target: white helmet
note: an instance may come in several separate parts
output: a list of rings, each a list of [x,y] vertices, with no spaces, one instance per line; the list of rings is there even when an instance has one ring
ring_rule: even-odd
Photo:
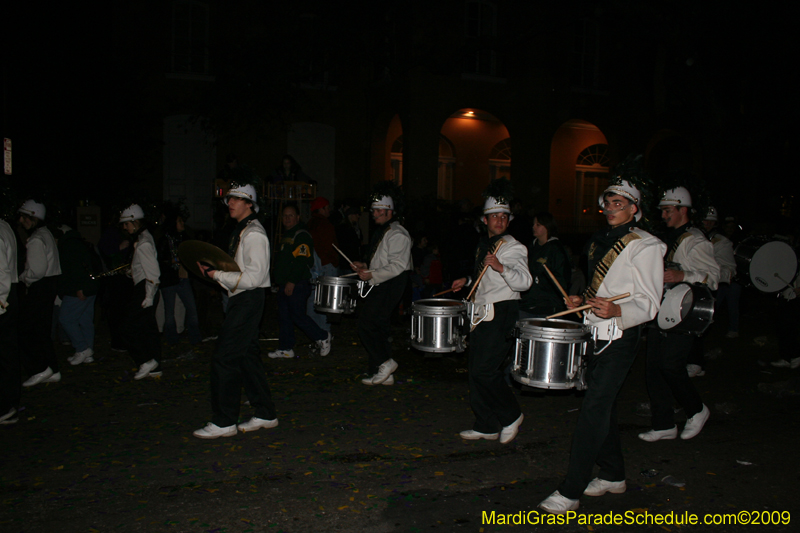
[[[235,187],[231,188],[226,195],[223,201],[228,206],[228,199],[231,197],[241,198],[252,202],[254,212],[258,213],[259,209],[259,206],[257,202],[257,196],[255,187],[250,184],[243,185],[235,184]]]
[[[511,209],[509,203],[500,201],[494,197],[489,196],[485,201],[483,211],[484,216],[489,214],[502,212],[503,213],[509,214],[509,221],[513,220],[513,216],[511,213]]]
[[[598,200],[599,206],[602,208],[604,204],[604,196],[607,194],[616,194],[625,197],[637,206],[637,211],[633,218],[638,222],[642,218],[641,205],[640,207],[641,193],[637,188],[627,180],[623,180],[618,183],[608,186]]]
[[[383,196],[378,200],[374,200],[371,205],[370,209],[386,209],[394,211],[394,204],[393,200],[391,196]]]
[[[707,213],[704,219],[704,220],[713,221],[718,221],[718,214],[716,208],[713,206],[709,206]]]
[[[19,212],[29,216],[44,220],[46,215],[46,209],[44,205],[40,203],[36,202],[32,199],[29,199],[22,204],[18,211]]]
[[[683,187],[677,187],[665,191],[659,204],[659,207],[669,206],[690,207],[692,206],[692,200],[689,191]]]
[[[121,212],[119,223],[130,222],[144,218],[144,213],[141,207],[137,204],[132,204]]]

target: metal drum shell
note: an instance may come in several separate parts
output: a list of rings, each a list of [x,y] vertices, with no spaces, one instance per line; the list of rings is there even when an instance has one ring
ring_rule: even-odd
[[[356,302],[356,296],[358,293],[357,279],[337,277],[321,276],[315,281],[317,288],[314,298],[314,307],[316,311],[325,313],[342,314],[351,314],[355,312]]]
[[[715,300],[709,288],[703,284],[691,284],[684,282],[679,282],[666,290],[655,322],[660,330],[698,336],[703,334],[713,322]],[[684,304],[685,298],[690,292],[692,296],[692,304]]]
[[[585,389],[584,372],[585,368],[584,359],[590,353],[593,346],[593,336],[590,326],[564,320],[527,319],[518,321],[515,329],[516,343],[514,364],[512,368],[512,376],[516,381],[532,387],[547,389]]]
[[[445,353],[457,351],[463,351],[463,335],[461,331],[464,325],[466,316],[466,306],[463,301],[447,299],[423,299],[412,303],[412,328],[411,335],[412,347],[424,352],[437,353]]]

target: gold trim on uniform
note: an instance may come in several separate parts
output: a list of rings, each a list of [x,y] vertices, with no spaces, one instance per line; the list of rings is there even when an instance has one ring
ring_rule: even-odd
[[[641,239],[640,235],[632,231],[617,240],[601,261],[596,264],[594,272],[590,286],[584,291],[584,298],[588,299],[595,297],[606,275],[615,261],[619,256],[628,244],[634,240]],[[592,243],[589,253],[591,257],[595,249],[594,243]]]

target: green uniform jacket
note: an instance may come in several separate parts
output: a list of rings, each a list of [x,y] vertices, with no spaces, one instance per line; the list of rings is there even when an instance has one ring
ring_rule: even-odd
[[[288,282],[295,283],[311,279],[311,268],[314,264],[313,251],[313,240],[311,235],[304,224],[301,222],[292,228],[284,232],[277,257],[274,273],[274,281],[279,285],[284,285]]]

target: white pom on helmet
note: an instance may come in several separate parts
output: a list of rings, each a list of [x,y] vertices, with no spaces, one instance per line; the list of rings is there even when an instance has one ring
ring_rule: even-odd
[[[635,221],[639,221],[642,217],[642,213],[640,205],[641,195],[640,191],[632,184],[626,180],[622,180],[620,183],[609,185],[599,197],[598,202],[601,209],[604,205],[604,196],[607,194],[616,194],[625,197],[637,206],[637,211],[634,216]]]
[[[509,221],[513,220],[513,215],[511,215],[511,210],[510,206],[508,202],[502,202],[497,199],[493,197],[488,197],[485,201],[483,211],[484,216],[489,214],[501,212],[504,213],[509,214]]]
[[[132,222],[136,220],[144,219],[144,213],[141,207],[137,204],[133,204],[121,212],[119,220],[120,224],[126,222]]]
[[[223,201],[228,206],[228,199],[231,197],[241,198],[252,202],[254,212],[258,213],[259,209],[259,206],[257,202],[257,196],[255,187],[249,184],[241,185],[236,184],[235,187],[231,188],[226,195]]]
[[[689,191],[683,187],[677,187],[665,191],[659,203],[659,207],[669,206],[688,207],[692,207],[692,200]]]
[[[718,221],[718,214],[716,208],[713,206],[709,206],[707,213],[704,219],[704,220],[713,221]]]
[[[40,203],[36,202],[32,199],[29,199],[22,204],[18,211],[19,212],[29,216],[44,220],[46,215],[46,209],[44,205]]]
[[[370,209],[388,209],[394,211],[394,204],[393,200],[391,196],[383,196],[378,200],[373,201]]]

